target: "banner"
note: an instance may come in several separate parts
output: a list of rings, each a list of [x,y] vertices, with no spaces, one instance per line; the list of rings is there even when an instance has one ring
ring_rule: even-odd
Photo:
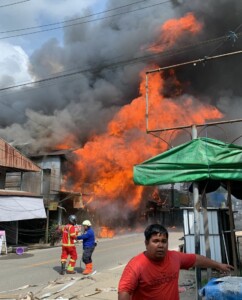
[[[6,252],[4,253],[7,254],[7,246],[6,239],[6,235],[5,231],[0,231],[0,256],[2,252]]]

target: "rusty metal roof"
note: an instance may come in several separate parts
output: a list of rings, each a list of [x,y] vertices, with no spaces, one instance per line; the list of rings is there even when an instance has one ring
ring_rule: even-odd
[[[27,197],[25,196],[34,197],[43,197],[41,196],[30,192],[19,190],[14,190],[0,189],[0,196],[23,196]]]
[[[2,139],[0,137],[0,167],[9,168],[16,171],[27,171],[38,172],[42,169],[35,164],[29,159],[22,154],[15,148]]]

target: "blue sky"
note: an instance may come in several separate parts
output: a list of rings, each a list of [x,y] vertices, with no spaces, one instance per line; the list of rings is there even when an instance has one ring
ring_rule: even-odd
[[[101,11],[105,9],[106,0],[45,0],[17,1],[11,2],[8,0],[2,0],[0,7],[0,48],[1,52],[0,61],[0,76],[8,76],[8,74],[15,78],[14,83],[21,83],[25,81],[29,81],[32,78],[28,72],[28,58],[33,52],[50,39],[57,38],[61,43],[63,35],[63,31],[62,28],[29,35],[15,36],[24,33],[28,33],[32,31],[39,31],[43,29],[47,29],[52,27],[38,27],[43,25],[57,23],[76,18],[81,15],[84,15]],[[36,27],[32,29],[23,31],[19,31],[19,29],[28,28],[32,27]],[[14,5],[10,5],[8,4],[20,2]],[[16,37],[6,38],[10,36],[14,36]],[[56,27],[61,26],[61,23]],[[16,68],[13,70],[13,65]],[[2,85],[0,79],[0,86]]]

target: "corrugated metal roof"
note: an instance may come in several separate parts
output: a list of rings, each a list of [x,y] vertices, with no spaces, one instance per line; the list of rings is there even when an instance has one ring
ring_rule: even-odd
[[[69,155],[74,151],[77,149],[63,149],[61,150],[54,150],[49,152],[45,152],[33,153],[32,154],[30,153],[29,152],[28,157],[35,157],[52,156],[61,156],[65,157]]]
[[[208,219],[209,241],[209,247],[211,254],[211,259],[222,262],[221,238],[218,225],[219,220],[218,217],[218,210],[214,208],[208,209]],[[194,213],[193,208],[188,208],[183,210],[184,232],[185,243],[186,253],[195,253],[195,246],[194,223]],[[199,225],[200,231],[200,254],[206,256],[206,248],[204,226],[203,218],[200,218],[200,227]]]
[[[9,144],[7,142],[0,138],[0,167],[10,168],[17,171],[28,171],[37,172],[41,171],[41,168],[40,168],[29,159],[23,155],[16,149]]]
[[[0,189],[0,196],[22,196],[37,197],[41,197],[41,196],[30,192],[19,190],[6,190]]]

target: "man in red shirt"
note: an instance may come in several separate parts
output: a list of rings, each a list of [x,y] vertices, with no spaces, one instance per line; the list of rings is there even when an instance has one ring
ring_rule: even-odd
[[[118,299],[121,300],[159,300],[163,299],[168,300],[179,300],[178,282],[180,269],[188,269],[192,267],[196,267],[213,268],[226,273],[231,271],[233,267],[229,265],[220,263],[201,255],[181,253],[181,252],[168,250],[168,230],[159,224],[152,224],[147,227],[144,233],[145,235],[145,239],[146,251],[136,256],[129,261],[124,270],[119,283],[118,292],[119,292]]]
[[[67,274],[75,274],[74,268],[76,263],[77,257],[77,253],[75,243],[75,239],[77,238],[78,232],[75,226],[77,222],[76,223],[76,219],[75,215],[70,215],[68,219],[68,224],[66,225],[61,228],[62,232],[62,244],[61,265],[61,270],[60,274],[64,276],[65,272],[65,270]],[[68,257],[69,256],[70,256],[69,263],[66,271],[65,269]]]

